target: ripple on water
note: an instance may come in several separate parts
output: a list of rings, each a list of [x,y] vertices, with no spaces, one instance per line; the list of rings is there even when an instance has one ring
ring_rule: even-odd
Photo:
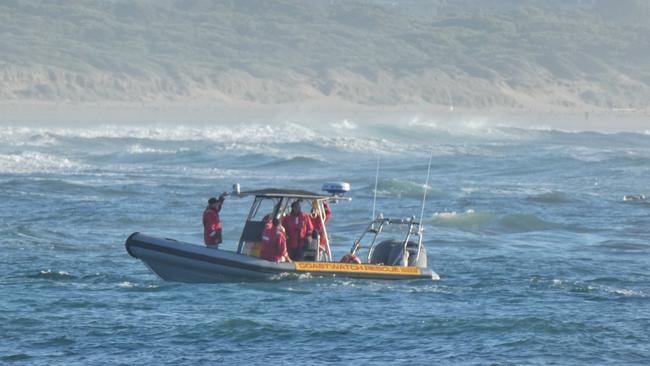
[[[61,335],[59,336],[55,336],[41,342],[38,342],[33,345],[42,346],[54,346],[69,345],[75,343],[75,341],[74,340],[69,338],[65,335]]]
[[[419,138],[419,131],[407,134],[409,141],[396,141],[392,134],[379,136],[359,123],[353,139],[331,137],[288,126],[279,128],[214,126],[192,129],[135,129],[111,129],[86,135],[82,132],[58,132],[55,144],[26,144],[34,154],[24,155],[11,146],[0,159],[0,346],[0,364],[299,364],[490,364],[645,364],[650,357],[647,310],[650,298],[647,231],[649,202],[622,202],[622,195],[643,193],[650,136],[635,137],[644,159],[618,159],[619,152],[599,146],[616,140],[624,147],[628,138],[529,131],[516,138],[489,144],[462,136],[440,145],[438,132]],[[275,185],[312,190],[327,180],[351,179],[354,200],[332,206],[331,231],[334,251],[342,255],[365,226],[372,206],[377,153],[382,154],[377,200],[378,212],[403,218],[420,213],[428,153],[421,151],[425,137],[428,143],[438,144],[425,206],[426,242],[432,267],[443,280],[396,282],[284,275],[272,281],[239,281],[210,284],[182,284],[159,281],[142,263],[125,253],[123,242],[132,231],[145,230],[157,235],[200,240],[203,200],[239,181],[246,190]],[[226,236],[237,241],[250,203],[229,198],[222,212]],[[584,154],[603,158],[593,165],[569,159],[564,147],[586,143],[595,149]],[[544,153],[546,147],[559,146],[560,152]],[[4,142],[17,139],[5,134]]]
[[[528,201],[544,204],[559,204],[572,203],[578,200],[574,198],[565,193],[557,191],[552,191],[528,196],[527,199]]]
[[[606,252],[613,253],[625,253],[646,252],[650,252],[650,245],[645,243],[636,243],[627,241],[617,240],[605,240],[598,244],[596,247]]]
[[[17,354],[12,354],[5,356],[0,357],[0,360],[7,362],[11,362],[24,361],[32,358],[34,357],[30,355],[25,353],[15,353]]]
[[[569,294],[590,295],[598,299],[635,298],[648,298],[649,294],[641,290],[636,290],[612,285],[616,283],[623,285],[623,281],[615,278],[597,278],[593,280],[574,280],[552,279],[537,277],[530,278],[530,287],[536,289],[561,290]],[[603,285],[607,283],[611,285]]]

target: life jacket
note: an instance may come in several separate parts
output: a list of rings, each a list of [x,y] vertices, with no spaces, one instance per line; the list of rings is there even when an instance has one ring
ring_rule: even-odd
[[[204,243],[207,245],[213,245],[221,243],[222,241],[221,233],[222,229],[222,225],[220,220],[218,211],[214,209],[210,208],[206,208],[203,214],[204,236]],[[210,235],[214,232],[217,235]]]
[[[313,227],[311,219],[309,215],[305,213],[301,213],[298,215],[294,215],[290,214],[284,217],[282,221],[287,234],[287,248],[304,248],[307,236],[313,231]]]
[[[326,248],[327,239],[325,233],[323,229],[323,223],[319,215],[314,211],[310,217],[314,231],[318,232],[320,239],[320,244],[321,248]],[[331,211],[328,203],[324,202],[325,215],[324,219],[324,223],[328,222],[331,216]]]
[[[284,234],[279,227],[274,227],[270,223],[264,226],[262,233],[262,243],[260,253],[260,257],[267,260],[277,262],[283,257],[286,251],[286,240]]]

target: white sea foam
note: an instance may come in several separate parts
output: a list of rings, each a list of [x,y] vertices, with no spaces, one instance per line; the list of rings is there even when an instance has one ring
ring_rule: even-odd
[[[142,146],[141,144],[133,144],[127,149],[128,153],[133,154],[175,154],[180,152],[189,151],[189,148],[171,149],[159,149]]]
[[[52,134],[42,129],[33,129],[22,127],[0,127],[0,144],[7,146],[26,147],[39,147],[55,145],[58,141]]]
[[[337,138],[323,139],[319,141],[321,146],[325,148],[330,148],[348,152],[371,153],[379,154],[396,153],[402,153],[406,151],[411,151],[415,147],[408,145],[402,144],[384,139],[359,138],[347,137],[339,137]]]
[[[87,168],[84,164],[60,156],[31,151],[28,151],[15,154],[0,154],[0,173],[28,174],[30,173],[77,172]]]
[[[46,270],[41,270],[40,273],[42,275],[53,275],[51,274],[62,276],[70,276],[70,273],[65,271],[53,271],[50,269]]]
[[[214,151],[273,154],[286,154],[288,144],[305,144],[345,152],[379,154],[427,154],[432,149],[435,156],[452,156],[464,154],[482,155],[501,155],[503,150],[484,145],[485,142],[496,141],[500,144],[509,144],[513,141],[523,141],[543,137],[546,132],[532,129],[510,128],[497,125],[486,119],[476,118],[459,121],[439,121],[421,118],[416,116],[404,124],[390,125],[389,132],[361,131],[364,126],[346,119],[319,127],[311,127],[298,123],[288,122],[268,124],[263,123],[226,125],[148,125],[140,126],[108,125],[69,128],[61,127],[40,127],[36,128],[14,127],[0,127],[0,144],[14,147],[59,145],[63,143],[77,144],[76,138],[92,144],[94,139],[125,139],[128,144],[124,149],[130,154],[172,154],[181,151],[176,148],[162,147],[147,142],[187,142],[200,141],[212,143]],[[585,161],[600,161],[609,154],[598,149],[579,148],[569,148],[558,153]],[[484,144],[454,143],[455,139],[469,137]],[[432,147],[423,145],[423,141],[434,141],[438,142]],[[445,136],[450,136],[452,143],[444,144]],[[401,130],[405,133],[394,133]]]
[[[469,120],[462,123],[463,126],[468,129],[475,130],[485,130],[487,125],[487,121],[484,119],[472,119],[474,120]],[[489,132],[493,129],[488,129]]]
[[[481,190],[481,188],[475,187],[462,187],[461,190],[464,193],[468,194],[472,194],[476,192],[480,192]]]
[[[409,120],[407,125],[412,128],[419,128],[438,129],[440,128],[438,124],[434,121],[430,120],[422,121],[420,117],[419,116],[415,116],[410,121]]]
[[[432,217],[431,221],[434,225],[438,226],[454,228],[475,230],[495,219],[496,215],[497,214],[484,212],[476,212],[472,209],[469,209],[464,212],[459,213],[455,211],[447,212],[436,212]]]
[[[419,116],[415,116],[406,124],[409,128],[433,131],[437,131],[459,137],[465,136],[480,139],[488,138],[493,139],[518,140],[531,138],[530,134],[525,132],[526,130],[518,128],[512,128],[511,126],[501,123],[496,123],[485,117],[470,117],[460,120],[452,120],[444,121],[428,119],[424,119]]]
[[[592,148],[582,147],[573,147],[568,153],[570,157],[576,160],[586,162],[601,162],[607,159],[607,155],[611,153],[611,150],[596,149]]]
[[[211,126],[163,126],[157,125],[141,126],[103,125],[91,128],[65,128],[61,127],[43,128],[5,127],[0,129],[0,141],[10,146],[28,146],[37,142],[42,145],[48,143],[52,144],[63,138],[91,140],[96,139],[136,139],[167,142],[192,141],[203,141],[214,142],[216,150],[268,153],[273,153],[273,146],[291,144],[304,143],[351,152],[393,153],[404,151],[407,146],[398,142],[380,138],[347,136],[347,131],[358,128],[354,122],[345,120],[336,125],[343,130],[338,136],[336,130],[318,131],[300,124],[287,122],[275,124],[244,124],[225,126],[221,125]],[[155,149],[139,143],[130,146],[128,152],[135,154],[152,153],[172,153],[176,151],[164,149]]]
[[[240,141],[258,142],[272,140],[279,142],[290,142],[310,140],[317,138],[319,134],[308,128],[298,124],[288,123],[275,124],[277,125],[262,124],[227,126],[164,126],[160,125],[138,126],[103,125],[91,128],[66,128],[62,127],[46,128],[0,127],[0,141],[25,140],[39,136],[61,137],[90,139],[105,138],[111,138],[115,139],[126,138],[144,139],[158,141],[189,141],[202,140],[229,141],[233,142]]]
[[[348,130],[352,130],[357,129],[358,125],[355,123],[346,119],[343,120],[339,122],[335,122],[330,125],[337,129]]]
[[[627,297],[645,297],[649,296],[646,293],[629,289],[617,288],[608,288],[607,291],[608,292],[612,294]]]

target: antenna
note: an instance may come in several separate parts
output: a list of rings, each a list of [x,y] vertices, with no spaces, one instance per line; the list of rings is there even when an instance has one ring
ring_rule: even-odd
[[[421,214],[419,224],[420,222],[420,228],[422,228],[422,223],[425,205],[426,199],[426,197],[430,175],[430,171],[433,153],[433,151],[431,151],[429,160],[428,165],[426,182],[425,183],[423,197],[421,210]]]
[[[373,199],[372,215],[371,220],[375,220],[375,215],[376,201],[378,182],[378,177],[379,171],[380,159],[378,155],[377,157],[376,174],[375,181],[375,185]]]

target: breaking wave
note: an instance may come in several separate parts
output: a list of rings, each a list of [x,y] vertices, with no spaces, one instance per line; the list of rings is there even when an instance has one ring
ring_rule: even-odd
[[[422,198],[423,196],[425,184],[412,182],[395,178],[390,178],[388,179],[380,179],[377,186],[377,194],[380,196],[391,196],[411,198]],[[447,196],[447,195],[444,191],[428,186],[427,193],[427,198],[439,198]],[[374,185],[367,187],[371,194],[374,192]]]
[[[606,251],[611,252],[619,252],[623,253],[636,252],[646,252],[650,251],[650,244],[640,243],[635,243],[627,241],[615,240],[606,240],[598,244],[597,247]]]
[[[208,126],[140,126],[136,127],[117,125],[105,125],[92,128],[65,128],[61,127],[45,128],[0,127],[0,141],[9,146],[42,146],[78,140],[88,143],[107,140],[123,141],[129,144],[124,150],[133,154],[152,153],[165,154],[177,152],[179,150],[166,148],[154,148],[144,145],[140,141],[166,142],[205,143],[213,144],[212,149],[219,151],[231,151],[281,154],[288,145],[306,144],[310,146],[349,152],[377,153],[378,154],[402,152],[412,147],[407,144],[380,136],[351,136],[347,132],[356,129],[356,125],[351,122],[345,121],[333,129],[320,130],[293,123],[224,125]]]
[[[164,154],[162,155],[175,154],[181,152],[186,152],[190,150],[189,148],[169,149],[164,149],[148,147],[144,146],[140,144],[133,144],[126,149],[129,154]]]
[[[257,143],[267,141],[272,138],[275,142],[283,143],[299,141],[313,141],[319,136],[315,131],[297,124],[284,123],[275,125],[265,124],[248,124],[228,127],[222,126],[166,126],[162,125],[138,126],[106,125],[90,128],[68,128],[62,127],[46,128],[0,127],[0,141],[15,141],[15,145],[23,145],[28,141],[43,139],[49,141],[55,141],[59,139],[79,138],[84,139],[133,139],[157,141],[197,141],[201,140]]]
[[[447,212],[435,213],[431,221],[432,224],[436,226],[473,230],[481,228],[495,219],[497,215],[493,213],[478,213],[473,210],[467,210],[469,211],[459,213],[455,212]]]
[[[552,230],[569,230],[573,228],[543,220],[532,214],[512,214],[500,215],[495,213],[485,212],[476,212],[471,209],[464,212],[443,212],[435,213],[433,217],[429,220],[430,224],[440,227],[454,228],[464,230],[477,230],[488,229],[492,231],[503,233],[511,233],[528,232]]]
[[[500,218],[498,223],[500,227],[510,232],[519,232],[542,231],[558,229],[565,229],[562,225],[543,220],[532,214],[509,214]]]
[[[530,279],[531,286],[537,288],[549,288],[573,293],[611,297],[630,298],[646,298],[650,296],[647,292],[617,286],[601,284],[599,279],[593,280],[579,280],[549,279],[536,276]],[[613,278],[610,282],[621,282]]]
[[[356,123],[346,119],[328,124],[272,123],[196,125],[147,125],[139,126],[117,125],[104,125],[89,127],[0,127],[0,141],[1,145],[21,148],[30,147],[47,148],[71,145],[80,149],[85,146],[111,151],[117,147],[121,152],[134,155],[171,155],[201,148],[207,151],[247,154],[255,153],[276,156],[284,156],[295,147],[302,155],[306,149],[313,155],[326,154],[330,151],[379,155],[390,154],[408,154],[412,156],[423,156],[434,150],[435,156],[484,155],[501,156],[509,146],[539,142],[555,145],[548,153],[555,156],[568,157],[578,162],[600,162],[621,155],[621,149],[634,152],[620,157],[637,159],[642,166],[647,162],[647,144],[650,138],[643,134],[608,135],[595,133],[572,133],[553,130],[528,129],[503,126],[479,120],[468,120],[455,123],[422,120],[417,117],[403,123],[371,124]],[[610,151],[601,149],[598,143],[584,143],[589,137],[598,141],[616,139],[619,148]]]
[[[54,173],[77,172],[88,168],[88,166],[79,162],[63,157],[52,154],[30,151],[19,152],[21,153],[7,154],[0,154],[0,173],[26,174],[35,173]]]
[[[44,279],[56,281],[63,281],[76,279],[77,277],[65,271],[53,271],[49,269],[47,270],[42,270],[34,275],[30,275],[29,277],[39,279]]]

